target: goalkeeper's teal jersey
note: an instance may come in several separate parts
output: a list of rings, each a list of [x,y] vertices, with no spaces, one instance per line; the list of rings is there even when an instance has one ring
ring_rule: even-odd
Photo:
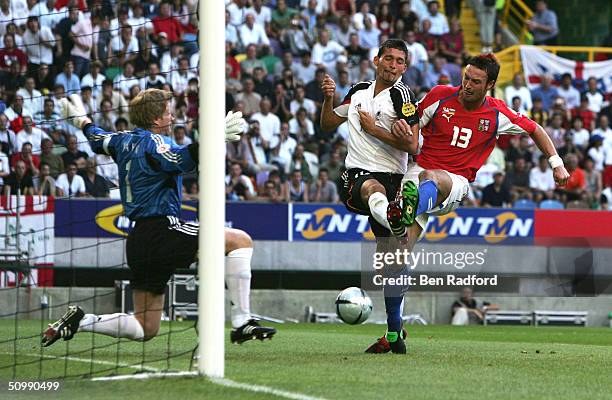
[[[83,130],[94,152],[111,156],[118,165],[121,199],[125,213],[132,221],[140,218],[158,216],[180,216],[182,188],[182,179],[181,174],[195,170],[197,166],[197,145],[181,146],[174,145],[170,138],[139,128],[130,131],[113,133],[104,130],[92,124],[87,124]]]

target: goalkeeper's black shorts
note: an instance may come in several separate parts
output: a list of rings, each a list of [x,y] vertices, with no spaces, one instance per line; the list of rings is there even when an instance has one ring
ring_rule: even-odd
[[[163,295],[168,281],[176,269],[188,268],[196,259],[198,247],[198,235],[199,227],[197,223],[188,223],[181,221],[175,217],[166,216],[162,217],[150,217],[137,220],[127,239],[126,250],[128,265],[132,272],[131,284],[132,288]]]

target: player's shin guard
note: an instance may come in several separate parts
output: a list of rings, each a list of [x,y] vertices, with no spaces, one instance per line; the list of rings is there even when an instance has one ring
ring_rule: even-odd
[[[369,196],[368,204],[372,217],[380,224],[384,227],[391,231],[391,228],[387,219],[387,211],[389,203],[387,198],[384,194],[379,192],[376,192]]]
[[[431,180],[426,180],[419,184],[418,193],[419,193],[418,204],[416,215],[420,215],[432,209],[435,205],[437,201],[437,186],[435,182]]]
[[[386,266],[383,275],[386,278],[392,278],[385,281],[387,282],[392,281],[398,284],[392,285],[388,284],[384,286],[385,307],[386,307],[388,331],[388,341],[395,341],[402,327],[402,317],[404,294],[407,290],[407,284],[399,283],[405,280],[407,280],[409,269],[405,266],[397,268]]]
[[[102,315],[86,314],[80,322],[78,332],[90,332],[97,333],[117,338],[126,338],[139,341],[144,339],[144,332],[140,323],[134,315],[119,313]]]
[[[237,328],[243,326],[247,321],[251,319],[250,308],[251,261],[253,250],[252,248],[241,248],[229,252],[226,257],[226,283],[228,288],[231,304],[231,313],[232,327]]]

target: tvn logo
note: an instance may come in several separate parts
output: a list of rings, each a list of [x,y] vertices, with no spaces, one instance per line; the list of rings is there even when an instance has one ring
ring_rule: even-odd
[[[506,211],[492,216],[484,216],[472,215],[462,216],[454,212],[435,218],[430,218],[427,225],[425,236],[426,241],[437,242],[450,237],[463,237],[482,238],[488,243],[499,243],[504,241],[509,238],[528,238],[533,236],[533,231],[534,221],[533,217],[523,218],[518,216],[513,212]]]
[[[362,238],[368,240],[374,240],[374,236],[370,228],[368,220],[368,216],[349,213],[338,213],[334,208],[328,207],[323,207],[310,212],[295,212],[293,215],[294,232],[304,239],[309,240],[327,239],[330,240],[353,240]]]

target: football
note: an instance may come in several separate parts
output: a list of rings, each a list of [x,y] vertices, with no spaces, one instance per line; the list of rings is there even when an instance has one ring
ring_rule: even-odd
[[[360,324],[366,321],[371,313],[373,307],[371,299],[363,289],[356,287],[349,287],[340,292],[335,301],[336,307],[336,312],[339,318],[345,323],[353,325]]]

